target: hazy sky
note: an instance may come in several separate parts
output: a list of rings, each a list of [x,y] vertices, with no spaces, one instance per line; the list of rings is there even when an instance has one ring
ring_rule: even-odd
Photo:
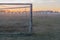
[[[21,3],[28,3],[26,2],[31,3],[33,3],[34,10],[53,10],[60,11],[60,0],[0,0],[0,3],[4,3],[2,2],[7,3],[5,2],[9,3],[8,2],[12,3],[11,2],[19,3],[23,2]]]

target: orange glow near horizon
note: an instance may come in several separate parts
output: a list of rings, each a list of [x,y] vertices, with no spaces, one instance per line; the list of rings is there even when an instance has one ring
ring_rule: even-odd
[[[29,11],[29,8],[19,8],[15,9],[6,9],[0,10],[0,12],[7,12],[5,13],[12,12],[22,12]]]
[[[60,12],[60,8],[56,7],[50,7],[52,8],[46,7],[36,7],[32,9],[34,10],[32,11],[48,11],[48,10],[52,11],[56,11]]]
[[[27,8],[18,8],[21,6],[22,7],[26,6],[24,5],[25,6],[19,5],[15,6],[17,5],[0,5],[0,13],[1,11],[4,12],[18,12],[29,11],[31,9]]]
[[[56,7],[44,7],[40,6],[42,7],[33,7],[33,11],[48,11],[48,10],[52,11],[56,11],[60,12],[60,8]],[[17,8],[15,9],[5,9],[6,12],[22,12],[26,10],[27,11],[29,11],[29,8],[24,9],[26,8]],[[5,6],[0,6],[0,8],[9,8],[11,7]]]

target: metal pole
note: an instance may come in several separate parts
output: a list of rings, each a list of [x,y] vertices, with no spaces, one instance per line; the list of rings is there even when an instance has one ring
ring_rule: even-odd
[[[30,6],[30,24],[29,29],[29,33],[32,33],[32,3]]]

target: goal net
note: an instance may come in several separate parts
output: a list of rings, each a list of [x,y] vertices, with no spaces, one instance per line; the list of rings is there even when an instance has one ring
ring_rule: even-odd
[[[28,3],[0,3],[0,32],[8,32],[6,33],[15,32],[31,32],[32,30],[32,4]]]

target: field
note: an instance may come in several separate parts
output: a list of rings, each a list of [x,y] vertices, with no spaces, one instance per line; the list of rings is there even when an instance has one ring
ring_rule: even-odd
[[[22,36],[18,34],[17,35],[10,35],[8,36],[8,35],[0,35],[0,40],[60,40],[60,14],[54,14],[52,13],[52,14],[40,14],[40,13],[38,13],[37,14],[35,13],[33,14],[33,30],[32,30],[33,33],[32,33],[32,35],[25,35],[25,36]],[[25,19],[24,20],[22,20],[22,23],[24,21],[24,23],[28,22]],[[16,24],[14,24],[14,28],[15,26],[17,27],[18,25],[16,26]],[[19,25],[20,27],[21,25]],[[23,25],[22,27],[24,27]],[[26,27],[26,24],[25,24]],[[20,21],[21,22],[21,20]],[[9,26],[10,24],[8,26]],[[22,17],[21,17],[22,18]],[[25,20],[25,21],[24,20]],[[15,22],[16,22],[16,21]],[[18,24],[18,23],[17,23]],[[23,24],[23,23],[22,24]],[[17,28],[18,29],[18,28]],[[1,30],[1,29],[0,29]],[[12,31],[12,30],[11,31]],[[18,30],[17,31],[18,31]]]

